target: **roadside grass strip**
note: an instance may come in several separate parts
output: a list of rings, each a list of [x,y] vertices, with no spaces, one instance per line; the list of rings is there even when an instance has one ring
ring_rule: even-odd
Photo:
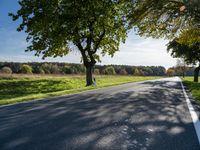
[[[197,113],[195,111],[194,107],[193,107],[191,102],[186,92],[181,79],[180,80],[180,81],[183,93],[186,100],[187,105],[192,119],[196,133],[198,138],[199,144],[200,146],[200,123]]]

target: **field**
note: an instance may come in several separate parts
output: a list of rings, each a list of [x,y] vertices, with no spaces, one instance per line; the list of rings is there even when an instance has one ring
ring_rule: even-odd
[[[83,91],[110,86],[126,83],[160,78],[161,77],[149,77],[127,76],[96,76],[97,87],[89,86],[91,87],[85,87],[85,77],[83,76],[76,76],[78,75],[70,76],[63,76],[41,75],[11,75],[13,76],[0,75],[0,105],[2,105],[14,103],[36,99],[40,99],[50,97],[61,95],[76,93]]]
[[[193,82],[193,77],[187,77],[183,79],[183,81],[184,83],[192,94],[192,95],[199,105],[200,105],[200,83],[197,83]],[[200,82],[200,79],[199,80]]]

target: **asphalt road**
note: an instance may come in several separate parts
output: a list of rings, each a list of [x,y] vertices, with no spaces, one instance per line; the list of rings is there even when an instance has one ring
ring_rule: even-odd
[[[199,150],[200,148],[192,121],[181,87],[180,83],[177,78],[162,79],[128,84],[73,95],[61,97],[54,100],[48,100],[25,103],[4,107],[0,107],[0,150]]]

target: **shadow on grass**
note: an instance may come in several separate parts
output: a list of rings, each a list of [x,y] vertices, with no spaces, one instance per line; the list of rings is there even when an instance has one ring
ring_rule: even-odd
[[[70,83],[71,82],[67,80],[61,81],[63,80],[48,80],[42,79],[44,80],[8,80],[0,81],[0,100],[4,99],[21,97],[22,96],[27,96],[31,94],[46,93],[54,92],[59,91],[72,89],[72,87]]]
[[[20,104],[7,107],[0,107],[0,150],[22,150],[33,149],[42,150],[46,149],[51,150],[62,150],[66,149],[87,150],[127,150],[131,149],[138,150],[167,150],[171,149],[184,150],[198,150],[199,146],[191,119],[187,111],[187,106],[178,82],[159,81],[157,82],[146,82],[133,85],[126,89],[127,85],[123,85],[124,89],[119,90],[119,87],[96,91],[58,98],[53,101],[40,101],[33,103]]]
[[[184,81],[184,83],[188,89],[192,94],[192,95],[198,104],[200,105],[200,83],[198,83],[191,81]]]

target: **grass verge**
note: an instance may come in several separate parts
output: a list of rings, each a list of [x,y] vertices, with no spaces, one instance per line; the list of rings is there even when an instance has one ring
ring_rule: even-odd
[[[13,76],[8,78],[2,77],[0,79],[0,105],[4,105],[9,104],[32,100],[46,98],[54,96],[59,96],[69,94],[77,93],[83,91],[100,88],[116,85],[132,82],[134,82],[154,79],[161,78],[159,77],[147,77],[125,76],[96,76],[97,86],[95,87],[91,86],[89,87],[85,87],[85,77],[83,76],[43,76],[35,75],[25,76],[21,75],[19,76]]]
[[[192,95],[198,104],[200,105],[200,83],[197,83],[193,82],[193,77],[187,77],[183,79],[183,82],[187,87],[192,94]]]

